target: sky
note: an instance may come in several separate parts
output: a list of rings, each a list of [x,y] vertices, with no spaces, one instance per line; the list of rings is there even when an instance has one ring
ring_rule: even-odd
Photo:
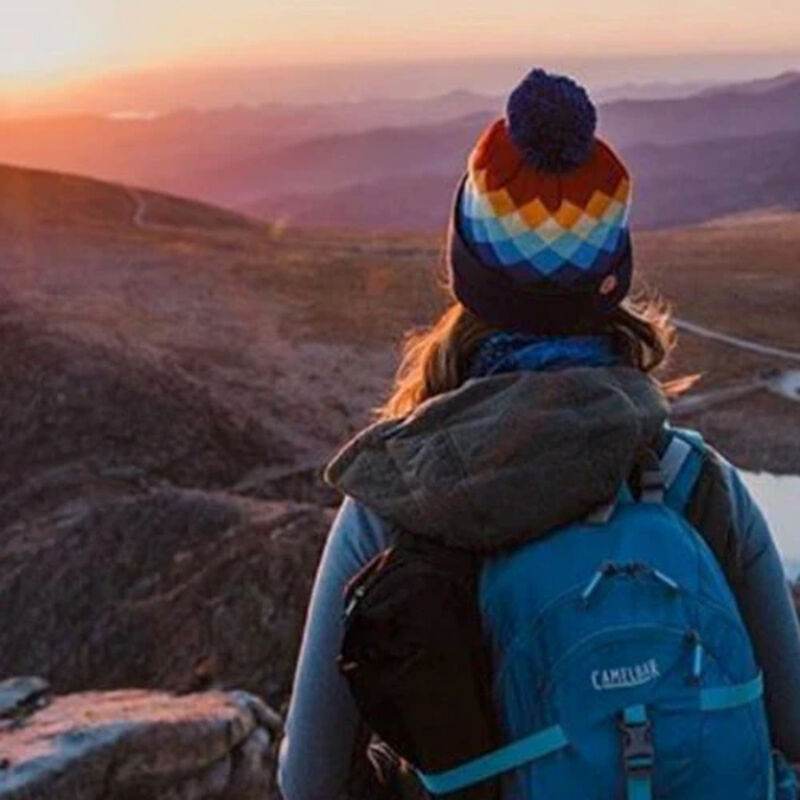
[[[598,0],[494,0],[334,0],[39,0],[0,0],[0,94],[27,98],[132,73],[172,69],[266,67],[293,64],[309,68],[325,64],[521,58],[533,53],[538,60],[579,59],[615,61],[653,56],[671,59],[677,75],[684,60],[682,73],[692,73],[693,58],[743,54],[752,59],[800,52],[800,3],[796,0]]]

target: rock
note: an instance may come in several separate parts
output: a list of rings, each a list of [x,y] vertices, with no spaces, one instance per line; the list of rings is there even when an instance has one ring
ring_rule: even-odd
[[[180,697],[135,689],[103,693],[92,692],[61,696],[15,729],[0,732],[0,800],[212,800],[264,800],[273,796],[274,768],[271,732],[260,724],[259,717],[275,717],[258,699],[242,692],[226,693],[214,691]]]

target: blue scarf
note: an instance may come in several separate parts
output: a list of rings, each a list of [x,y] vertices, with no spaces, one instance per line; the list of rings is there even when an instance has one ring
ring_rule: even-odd
[[[537,336],[517,333],[499,332],[488,337],[473,355],[467,377],[475,378],[522,370],[553,370],[579,366],[613,366],[622,362],[614,347],[611,337],[603,335],[559,336]]]

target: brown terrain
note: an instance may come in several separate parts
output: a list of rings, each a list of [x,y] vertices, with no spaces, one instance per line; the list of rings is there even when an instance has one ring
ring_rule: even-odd
[[[713,222],[693,229],[645,233],[637,239],[637,257],[645,282],[659,289],[672,305],[677,315],[724,333],[800,353],[800,316],[797,312],[800,289],[800,214],[764,214]],[[737,464],[752,470],[797,474],[800,470],[800,404],[764,390],[730,403],[709,407],[706,411],[678,417],[678,422],[696,427]],[[677,375],[699,373],[702,377],[695,390],[704,392],[749,381],[766,369],[800,369],[800,362],[749,353],[729,345],[713,342],[683,331],[668,374]]]
[[[214,687],[252,691],[280,709],[286,701],[313,568],[337,499],[322,487],[318,468],[336,447],[369,419],[369,411],[385,392],[403,331],[431,320],[444,303],[434,284],[441,261],[441,240],[427,236],[296,231],[268,225],[191,201],[74,177],[0,167],[0,558],[0,676],[42,674],[59,693],[136,686],[183,693]],[[641,276],[669,296],[680,316],[730,334],[785,348],[800,349],[800,264],[800,215],[783,214],[721,221],[698,228],[641,234],[636,243]],[[794,401],[763,391],[683,417],[742,466],[800,473],[799,408]],[[695,393],[748,381],[766,368],[788,368],[791,364],[685,334],[667,376],[703,373]]]

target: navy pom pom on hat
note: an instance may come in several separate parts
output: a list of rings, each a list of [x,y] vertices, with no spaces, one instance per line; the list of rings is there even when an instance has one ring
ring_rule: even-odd
[[[448,240],[448,257],[453,291],[460,302],[486,323],[500,328],[529,333],[557,333],[589,329],[618,306],[631,287],[632,253],[628,223],[631,183],[627,169],[610,147],[595,135],[597,113],[585,90],[571,79],[534,68],[509,95],[505,115],[488,126],[469,157],[468,168],[456,194]]]

